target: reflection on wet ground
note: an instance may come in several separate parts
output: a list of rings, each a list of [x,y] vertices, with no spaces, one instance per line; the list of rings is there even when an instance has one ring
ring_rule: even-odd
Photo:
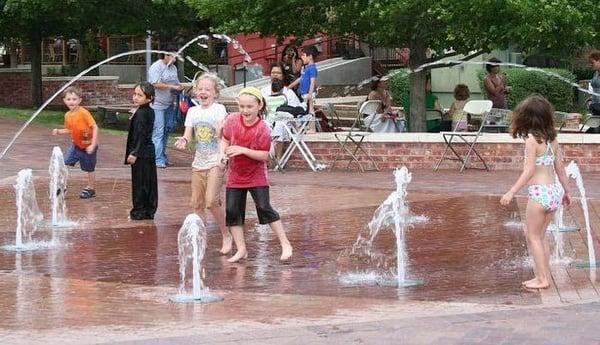
[[[526,262],[525,242],[521,231],[502,227],[511,212],[497,207],[497,199],[485,196],[419,195],[409,198],[412,212],[430,217],[428,222],[416,224],[407,234],[409,276],[426,280],[424,285],[399,289],[387,287],[346,285],[339,279],[340,274],[359,271],[366,268],[340,259],[339,254],[352,246],[359,232],[363,229],[388,191],[338,187],[276,186],[272,189],[274,203],[281,212],[290,240],[295,246],[294,259],[288,264],[279,263],[279,244],[268,227],[258,226],[251,211],[246,234],[250,257],[242,263],[230,264],[214,251],[219,247],[220,235],[212,222],[209,226],[209,251],[205,260],[208,287],[227,298],[223,305],[206,306],[209,317],[244,315],[265,306],[274,317],[287,315],[306,303],[306,317],[320,317],[344,308],[361,308],[397,301],[447,301],[521,305],[540,303],[539,294],[523,292],[519,287],[520,282],[533,274]],[[176,237],[187,196],[171,192],[156,224],[128,222],[124,219],[128,205],[128,186],[120,180],[110,196],[100,196],[91,204],[86,204],[72,196],[67,200],[71,219],[81,219],[77,228],[55,230],[54,235],[62,244],[58,248],[19,253],[0,251],[0,272],[4,272],[0,290],[0,308],[6,312],[0,327],[21,328],[24,312],[29,324],[38,327],[68,326],[121,323],[128,324],[140,321],[120,316],[117,308],[161,319],[168,292],[173,294],[179,281]],[[393,263],[395,250],[392,231],[383,231],[375,242],[377,250],[387,254]],[[9,219],[12,212],[8,206],[1,213],[2,227],[0,243],[6,244],[14,241]],[[41,239],[52,237],[52,229],[42,227],[35,237]],[[185,188],[187,183],[173,182],[174,191]],[[170,305],[169,310],[186,310],[185,306]],[[73,318],[73,310],[91,319]],[[235,300],[245,301],[234,307]],[[39,312],[44,318],[34,317]]]

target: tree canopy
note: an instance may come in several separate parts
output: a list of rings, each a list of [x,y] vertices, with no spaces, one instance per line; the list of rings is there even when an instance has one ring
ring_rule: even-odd
[[[210,18],[215,30],[230,33],[249,33],[258,32],[266,36],[284,37],[290,35],[301,37],[318,33],[358,35],[361,39],[382,46],[411,48],[410,66],[414,68],[428,61],[425,54],[428,48],[438,52],[432,60],[448,56],[441,52],[450,51],[452,55],[483,52],[515,46],[526,53],[545,52],[572,53],[585,46],[597,42],[600,29],[600,14],[596,0],[377,0],[320,1],[298,0],[224,0],[220,1],[204,0],[186,0],[202,17]],[[411,103],[416,104],[411,109],[411,117],[418,119],[411,122],[412,130],[424,130],[424,78],[414,72],[411,76]]]
[[[31,49],[32,83],[32,98],[37,105],[42,103],[41,83],[41,43],[43,39],[58,36],[77,39],[82,43],[100,34],[104,35],[119,34],[145,35],[148,30],[165,40],[180,35],[195,33],[199,28],[197,16],[184,2],[173,0],[138,0],[134,1],[116,0],[108,2],[100,0],[0,0],[0,43],[12,42],[19,40],[30,45]]]

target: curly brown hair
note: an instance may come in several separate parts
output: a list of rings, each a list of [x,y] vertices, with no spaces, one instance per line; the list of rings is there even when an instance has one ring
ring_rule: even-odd
[[[554,113],[554,108],[548,100],[542,96],[538,95],[532,95],[524,100],[514,109],[512,119],[510,126],[510,134],[515,138],[527,138],[529,134],[533,135],[538,143],[554,141],[558,133],[555,128],[553,115]]]
[[[454,89],[454,98],[461,101],[469,99],[470,95],[470,91],[467,85],[463,84],[457,84]]]

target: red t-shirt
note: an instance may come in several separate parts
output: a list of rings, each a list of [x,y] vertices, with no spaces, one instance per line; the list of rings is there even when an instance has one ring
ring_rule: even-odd
[[[235,145],[249,148],[253,150],[266,151],[270,150],[271,141],[270,130],[265,122],[259,118],[255,123],[249,126],[243,123],[243,116],[239,113],[233,113],[226,117],[223,127],[223,137],[227,140],[231,146]],[[267,162],[255,160],[245,155],[239,155],[229,158],[229,171],[226,186],[232,188],[248,188],[265,186],[269,185],[267,177]]]

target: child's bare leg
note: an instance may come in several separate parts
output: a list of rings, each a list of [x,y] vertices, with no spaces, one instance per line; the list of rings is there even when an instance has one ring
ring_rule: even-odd
[[[237,248],[236,254],[227,260],[227,261],[231,263],[239,261],[239,260],[247,258],[247,253],[244,236],[244,230],[243,226],[230,226],[230,230]]]
[[[222,236],[222,248],[218,251],[222,254],[226,254],[230,252],[232,248],[232,243],[233,239],[231,234],[225,224],[225,218],[224,211],[222,206],[214,206],[209,209],[211,212],[221,232]]]
[[[276,221],[269,224],[269,225],[274,232],[277,236],[280,242],[282,249],[282,253],[280,259],[281,261],[285,261],[291,258],[293,250],[291,245],[285,233],[281,220]]]
[[[90,189],[95,189],[95,172],[88,172],[88,176],[87,181],[88,179],[87,188]]]
[[[523,227],[525,238],[526,238],[526,242],[528,254],[532,257],[534,256],[531,252],[531,248],[530,239],[528,233],[527,225],[525,223]],[[522,282],[522,286],[537,281],[537,270],[534,264],[533,268],[534,272],[534,278],[529,280],[525,281]]]
[[[283,156],[284,152],[284,143],[282,142],[276,142],[275,147],[275,155],[278,161],[280,161]]]
[[[545,258],[545,262],[548,263],[548,269],[547,276],[549,280],[551,279],[550,262],[550,248],[549,243],[546,239],[546,235],[548,227],[550,223],[554,218],[554,216],[555,212],[548,212],[550,213],[546,213],[545,218],[546,216],[545,222],[543,228],[544,242]]]
[[[550,213],[545,213],[545,222],[543,226],[544,231],[543,233],[544,255],[545,257],[544,262],[548,263],[548,272],[546,272],[546,276],[548,277],[548,281],[550,281],[552,275],[551,274],[549,263],[550,261],[550,247],[545,235],[548,227],[554,216],[554,212]],[[538,282],[537,273],[537,269],[533,269],[536,276],[532,279],[523,282],[522,285],[526,285]],[[530,248],[529,239],[527,236],[527,242],[528,248]]]
[[[544,241],[545,239],[544,235],[545,231],[544,225],[546,221],[546,213],[543,207],[535,202],[529,201],[526,212],[527,224],[527,234],[529,238],[530,250],[534,260],[535,268],[536,280],[524,283],[526,287],[534,289],[545,288],[549,287],[549,279],[548,275],[549,269],[549,263],[547,259]]]

